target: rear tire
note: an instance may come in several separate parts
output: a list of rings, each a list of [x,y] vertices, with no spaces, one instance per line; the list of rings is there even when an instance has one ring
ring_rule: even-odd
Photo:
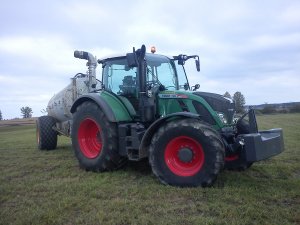
[[[102,171],[115,169],[121,166],[124,161],[124,159],[119,156],[118,151],[118,142],[117,129],[115,124],[109,122],[99,106],[91,102],[87,101],[78,106],[75,113],[73,114],[72,135],[72,145],[76,156],[79,162],[81,168],[88,170],[95,171]]]
[[[57,145],[57,131],[56,131],[52,128],[56,126],[56,119],[50,116],[41,116],[43,117],[39,117],[36,122],[36,134],[37,146],[39,150],[52,150],[56,149]]]
[[[250,163],[241,157],[241,152],[238,152],[238,153],[228,156],[225,157],[225,168],[229,170],[239,171],[243,171],[249,168],[253,163]],[[237,123],[237,131],[238,135],[243,134],[249,134],[250,132],[249,124],[243,120],[239,120]]]
[[[211,186],[224,165],[224,147],[219,135],[212,127],[194,119],[184,119],[180,120],[172,121],[162,126],[153,137],[151,143],[149,161],[153,172],[162,183],[181,187],[190,186]]]

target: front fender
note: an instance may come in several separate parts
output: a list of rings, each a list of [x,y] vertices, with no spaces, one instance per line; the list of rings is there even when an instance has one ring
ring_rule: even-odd
[[[153,135],[154,135],[161,125],[167,121],[174,119],[187,118],[193,118],[200,119],[200,116],[197,114],[192,113],[188,112],[179,112],[175,113],[169,114],[155,121],[146,131],[142,139],[140,147],[140,151],[147,151],[147,148],[150,146]]]

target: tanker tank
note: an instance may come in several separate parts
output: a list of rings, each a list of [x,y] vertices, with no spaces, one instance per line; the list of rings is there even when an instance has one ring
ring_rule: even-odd
[[[57,119],[58,121],[63,122],[72,119],[72,115],[70,111],[72,105],[75,100],[82,95],[89,92],[89,87],[85,84],[88,79],[86,75],[82,74],[79,74],[81,75],[73,78],[70,84],[57,94],[52,97],[49,102],[47,108],[48,115],[53,117]]]
[[[72,119],[72,115],[70,111],[71,108],[76,99],[82,95],[101,89],[101,82],[97,83],[96,75],[97,59],[91,53],[87,52],[79,51],[74,51],[74,57],[81,59],[88,60],[87,64],[88,70],[86,74],[80,73],[76,74],[71,80],[70,84],[58,93],[53,96],[50,100],[47,106],[47,110],[48,116],[50,116],[56,120],[56,131],[64,135],[69,136]]]

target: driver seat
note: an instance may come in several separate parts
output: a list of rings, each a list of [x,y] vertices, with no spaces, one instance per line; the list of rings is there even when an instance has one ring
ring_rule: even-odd
[[[123,80],[123,84],[121,85],[119,85],[120,91],[120,95],[127,97],[136,97],[136,91],[137,87],[136,86],[136,81],[134,77],[133,79],[133,76],[128,75],[130,76],[125,76]]]

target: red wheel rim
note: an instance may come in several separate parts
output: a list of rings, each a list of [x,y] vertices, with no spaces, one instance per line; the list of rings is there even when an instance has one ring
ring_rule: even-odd
[[[239,157],[239,155],[237,154],[233,155],[227,156],[225,158],[225,161],[229,161],[228,162],[237,160]]]
[[[80,123],[78,134],[78,140],[81,152],[88,158],[93,158],[97,157],[100,153],[102,149],[103,144],[101,136],[102,130],[101,132],[101,128],[96,121],[92,120],[94,119],[87,118]]]
[[[186,177],[195,175],[196,173],[200,171],[204,163],[205,159],[205,157],[203,149],[201,144],[192,138],[185,136],[180,136],[173,139],[168,143],[166,147],[164,156],[165,162],[169,169],[176,175]],[[191,150],[192,154],[192,158],[189,162],[185,162],[180,159],[179,155],[179,151],[184,148]]]

